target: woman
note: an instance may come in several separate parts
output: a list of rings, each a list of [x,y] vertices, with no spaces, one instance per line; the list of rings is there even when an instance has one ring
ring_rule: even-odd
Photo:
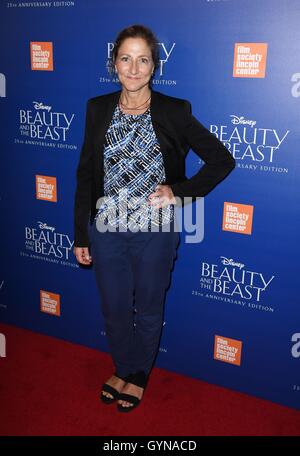
[[[158,351],[162,327],[164,299],[179,242],[179,233],[174,227],[174,205],[183,201],[184,197],[202,197],[212,190],[235,167],[235,161],[222,143],[213,135],[192,115],[190,103],[186,100],[168,96],[152,90],[151,84],[154,73],[159,66],[159,51],[156,37],[150,29],[141,25],[133,25],[121,31],[115,42],[112,58],[113,65],[121,85],[121,90],[89,99],[87,104],[85,134],[77,171],[77,184],[74,209],[75,221],[74,253],[79,263],[86,265],[93,263],[100,295],[107,339],[115,367],[115,373],[102,385],[101,400],[106,403],[117,401],[117,410],[127,412],[135,408],[140,402]],[[188,180],[185,175],[185,157],[191,147],[203,160],[204,164],[198,172]]]

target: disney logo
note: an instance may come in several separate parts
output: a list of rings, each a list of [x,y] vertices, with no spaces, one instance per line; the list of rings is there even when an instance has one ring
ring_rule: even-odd
[[[47,110],[48,112],[53,108],[50,106],[43,105],[43,103],[42,102],[38,102],[34,101],[33,104],[35,109],[39,110],[42,109]]]
[[[242,269],[245,265],[241,263],[234,262],[233,259],[229,259],[223,256],[220,257],[224,259],[220,261],[222,262],[221,263],[225,265],[229,265],[239,267],[237,268]]]
[[[38,225],[40,229],[47,229],[53,232],[56,229],[53,227],[49,226],[45,223],[41,222],[38,222]]]
[[[231,115],[230,117],[232,117],[232,123],[236,125],[237,124],[244,124],[252,126],[250,127],[252,128],[255,124],[256,126],[256,121],[252,120],[248,120],[244,118],[244,116],[239,117],[235,115]]]

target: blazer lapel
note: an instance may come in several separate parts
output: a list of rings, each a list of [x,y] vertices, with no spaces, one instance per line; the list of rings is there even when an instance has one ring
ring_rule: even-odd
[[[118,102],[121,91],[120,90],[112,93],[107,96],[107,102],[103,104],[103,101],[99,102],[96,108],[96,112],[95,116],[97,124],[95,139],[95,144],[98,151],[99,147],[102,153],[102,148],[104,141],[106,132],[108,128],[113,115],[115,109]]]
[[[166,174],[166,179],[165,183],[173,183],[176,179],[177,169],[176,171],[176,166],[178,159],[178,154],[185,158],[185,153],[178,138],[178,134],[175,130],[168,118],[168,109],[173,109],[168,107],[168,101],[166,97],[162,97],[159,92],[153,91],[151,99],[151,115],[153,127],[158,141],[160,145],[160,149],[163,157]]]

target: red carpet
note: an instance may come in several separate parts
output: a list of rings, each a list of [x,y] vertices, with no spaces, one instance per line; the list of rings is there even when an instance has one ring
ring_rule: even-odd
[[[6,335],[7,345],[6,358],[0,358],[0,435],[15,436],[39,435],[98,436],[247,436],[300,436],[300,412],[293,409],[177,374],[158,368],[154,368],[142,402],[137,409],[127,414],[118,413],[115,405],[108,406],[100,402],[98,395],[101,385],[113,373],[113,365],[109,354],[12,326],[0,324],[0,332]]]

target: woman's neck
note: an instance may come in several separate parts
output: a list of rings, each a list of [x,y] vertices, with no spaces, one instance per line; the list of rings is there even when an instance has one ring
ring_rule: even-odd
[[[131,108],[133,110],[137,108],[141,108],[142,111],[143,107],[149,106],[148,105],[150,100],[151,94],[151,90],[148,86],[143,90],[134,92],[126,90],[128,89],[123,88],[120,97],[120,99],[123,109],[129,109]]]

